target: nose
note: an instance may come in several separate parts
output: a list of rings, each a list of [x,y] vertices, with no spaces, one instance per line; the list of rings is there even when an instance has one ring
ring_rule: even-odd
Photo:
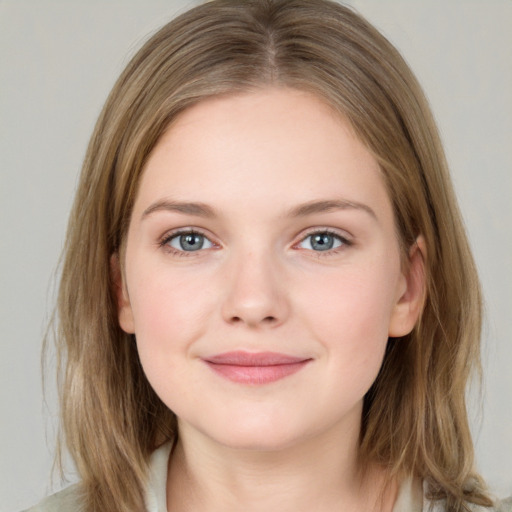
[[[246,254],[241,255],[235,263],[231,262],[228,272],[226,291],[222,306],[222,315],[225,321],[231,324],[241,324],[252,328],[277,327],[287,320],[289,312],[289,306],[283,274],[270,257],[264,255]]]

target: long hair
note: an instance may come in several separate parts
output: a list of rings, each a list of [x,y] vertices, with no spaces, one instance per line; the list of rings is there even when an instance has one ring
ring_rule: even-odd
[[[61,375],[60,394],[64,440],[80,474],[86,511],[143,511],[143,491],[149,453],[176,434],[176,419],[151,388],[141,368],[133,338],[119,328],[109,259],[122,249],[140,177],[148,157],[162,134],[185,109],[209,97],[270,87],[286,87],[312,92],[341,114],[379,163],[393,205],[397,229],[404,256],[420,233],[426,241],[426,298],[421,318],[410,335],[389,340],[381,371],[365,398],[360,443],[361,460],[386,466],[392,476],[412,475],[427,481],[432,498],[445,499],[447,511],[465,511],[467,503],[492,504],[474,467],[473,447],[466,413],[465,388],[473,369],[479,370],[479,342],[481,323],[481,296],[474,264],[465,235],[436,126],[420,86],[397,50],[373,27],[349,8],[327,0],[213,0],[190,10],[163,27],[144,44],[118,79],[105,105],[90,140],[68,228],[57,309],[56,337]]]

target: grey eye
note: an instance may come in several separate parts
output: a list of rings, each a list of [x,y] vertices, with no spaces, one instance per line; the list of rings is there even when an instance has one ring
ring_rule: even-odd
[[[339,236],[326,232],[318,232],[309,235],[298,245],[302,248],[317,251],[327,251],[339,247],[346,242]]]
[[[212,242],[203,235],[198,233],[191,232],[189,233],[185,233],[179,234],[171,238],[168,244],[175,249],[188,252],[197,251],[203,249],[207,249],[213,246]]]

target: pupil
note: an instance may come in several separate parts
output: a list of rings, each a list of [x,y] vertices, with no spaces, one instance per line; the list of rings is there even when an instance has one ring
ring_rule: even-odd
[[[331,249],[333,247],[334,241],[332,235],[327,234],[317,234],[313,236],[312,247],[316,250],[323,251]]]
[[[188,234],[180,236],[180,241],[182,248],[186,251],[190,251],[194,250],[201,249],[203,243],[203,239],[202,235],[195,234]]]

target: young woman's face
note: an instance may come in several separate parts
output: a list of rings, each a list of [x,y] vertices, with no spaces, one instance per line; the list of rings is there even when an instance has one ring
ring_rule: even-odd
[[[149,158],[140,183],[127,238],[123,291],[119,292],[119,320],[123,329],[136,335],[138,350],[147,378],[164,403],[177,414],[182,429],[190,429],[224,445],[257,449],[276,449],[330,432],[358,434],[363,397],[377,376],[389,336],[401,336],[410,330],[414,322],[408,302],[408,278],[402,272],[392,208],[377,162],[354,136],[348,125],[313,95],[289,89],[271,89],[207,100],[184,112],[162,137]]]

